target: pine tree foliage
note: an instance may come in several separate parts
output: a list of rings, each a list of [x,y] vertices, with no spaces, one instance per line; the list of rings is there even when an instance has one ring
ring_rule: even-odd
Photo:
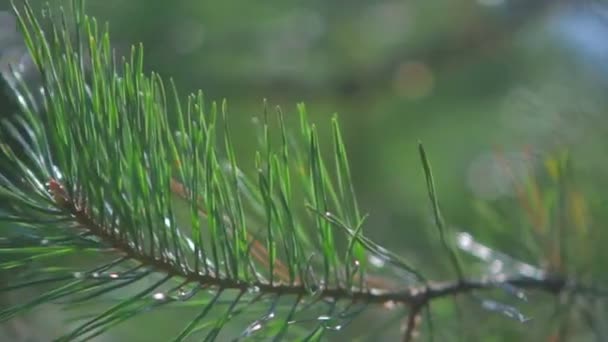
[[[421,144],[420,153],[441,250],[436,255],[449,259],[456,277],[454,281],[431,282],[405,259],[368,239],[364,233],[365,217],[357,203],[345,146],[337,118],[331,119],[331,156],[324,155],[316,126],[308,121],[305,105],[298,105],[300,129],[289,129],[282,111],[265,110],[253,174],[244,172],[232,140],[226,102],[207,103],[201,91],[182,100],[173,84],[143,70],[143,46],[134,46],[129,57],[119,60],[111,48],[108,30],[84,12],[83,1],[75,1],[69,13],[45,11],[42,21],[29,5],[15,7],[22,33],[41,78],[40,89],[19,81],[19,72],[11,89],[18,103],[18,115],[2,120],[1,136],[0,215],[7,232],[0,241],[0,253],[6,256],[0,267],[11,276],[1,291],[5,292],[42,287],[40,294],[0,311],[0,321],[7,321],[47,303],[60,303],[66,307],[80,308],[85,303],[104,303],[103,309],[75,316],[76,327],[57,341],[88,340],[136,316],[166,307],[187,309],[182,330],[175,333],[174,341],[193,339],[318,340],[330,332],[339,331],[371,307],[399,307],[398,319],[404,320],[404,340],[413,338],[422,315],[432,337],[431,300],[489,289],[501,289],[517,300],[525,298],[524,289],[542,290],[557,295],[565,292],[604,296],[599,288],[583,285],[566,276],[523,263],[514,272],[478,279],[468,278],[456,245],[474,254],[480,250],[470,235],[453,233],[442,219],[429,161]],[[482,306],[524,322],[528,319],[511,305],[482,298]],[[385,278],[386,268],[400,277]],[[368,260],[380,260],[384,268]]]

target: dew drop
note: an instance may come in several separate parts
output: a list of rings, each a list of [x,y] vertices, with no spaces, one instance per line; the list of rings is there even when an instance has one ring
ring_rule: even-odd
[[[495,260],[493,261],[492,261],[489,268],[491,273],[496,274],[502,272],[504,263],[500,260]]]
[[[327,211],[326,213],[325,211],[325,216],[328,217],[332,217],[332,216],[331,212]]]
[[[257,320],[251,323],[244,332],[242,336],[247,337],[251,336],[252,335],[256,332],[260,330],[267,324],[268,320],[272,318],[273,317],[272,313],[259,320]]]
[[[385,293],[385,290],[381,289],[373,288],[368,291],[373,295],[381,295]]]
[[[388,310],[391,310],[395,308],[396,307],[396,303],[394,301],[390,300],[383,303],[383,307]]]
[[[73,275],[74,278],[79,279],[83,279],[85,276],[86,275],[82,272],[74,272]]]
[[[63,179],[63,176],[60,171],[58,167],[54,165],[52,166],[54,174],[56,179],[60,181]]]
[[[259,293],[260,292],[260,288],[257,286],[253,286],[248,288],[247,292],[251,294]]]
[[[154,294],[153,297],[155,300],[162,301],[166,299],[166,295],[165,294],[161,292],[158,292]]]
[[[91,274],[91,277],[95,278],[99,278],[100,277],[100,273],[96,272],[95,272]]]
[[[197,292],[199,288],[197,287],[191,289],[185,288],[179,288],[177,291],[176,295],[176,299],[180,301],[185,301],[193,297]]]
[[[49,244],[49,240],[47,239],[42,239],[40,242],[40,244],[44,246],[44,245],[48,245]]]
[[[385,266],[385,261],[379,257],[374,255],[370,255],[368,259],[371,265],[376,266],[374,267],[380,268]]]
[[[360,268],[360,262],[357,260],[356,259],[353,263],[353,270],[351,272],[352,274],[350,275],[353,275],[359,272]]]
[[[119,274],[117,273],[110,273],[109,276],[110,278],[115,279],[119,278]]]
[[[460,248],[466,251],[469,250],[474,241],[473,242],[473,237],[469,234],[463,232],[458,234],[457,239],[458,244]]]

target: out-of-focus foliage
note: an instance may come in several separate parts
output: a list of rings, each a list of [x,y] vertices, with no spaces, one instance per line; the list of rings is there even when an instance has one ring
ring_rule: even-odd
[[[415,141],[422,139],[439,158],[440,168],[448,167],[451,171],[438,180],[456,206],[449,209],[461,220],[470,216],[470,206],[460,198],[471,194],[491,199],[503,196],[511,185],[498,172],[492,158],[494,147],[499,146],[514,158],[524,149],[546,154],[562,148],[577,148],[578,166],[591,166],[595,149],[589,146],[601,133],[606,73],[605,43],[601,39],[607,29],[603,5],[588,2],[560,3],[545,1],[434,1],[430,3],[398,1],[359,2],[321,1],[307,3],[272,1],[255,4],[245,1],[222,3],[189,1],[92,1],[87,5],[91,14],[110,22],[116,48],[126,54],[131,43],[142,41],[146,49],[146,67],[173,78],[181,89],[188,91],[202,88],[211,99],[229,98],[235,113],[243,117],[236,129],[250,131],[252,117],[260,114],[261,98],[268,98],[270,103],[288,106],[304,100],[317,116],[327,116],[336,111],[345,116],[350,142],[354,149],[355,177],[370,204],[381,203],[378,217],[412,219],[422,207],[414,201],[423,190],[416,165]],[[59,6],[62,1],[52,1],[51,6]]]
[[[286,108],[288,121],[296,102],[305,101],[316,120],[339,111],[344,125],[356,190],[364,212],[370,213],[367,234],[439,275],[446,275],[450,264],[434,264],[428,252],[437,250],[422,228],[432,224],[416,152],[416,140],[423,140],[433,156],[436,182],[442,193],[442,210],[448,224],[522,260],[577,272],[588,271],[596,276],[606,251],[586,249],[587,238],[606,241],[603,189],[606,184],[605,138],[608,79],[608,8],[601,2],[500,0],[454,1],[234,1],[88,0],[88,12],[110,22],[115,48],[127,55],[129,45],[142,40],[146,51],[146,68],[174,78],[179,88],[188,92],[201,87],[210,98],[229,98],[237,153],[252,156],[251,131],[260,117],[263,97]],[[539,321],[525,326],[490,315],[480,328],[479,312],[463,313],[462,335],[469,338],[495,334],[497,341],[526,336],[544,336],[567,330],[569,314],[558,311],[558,321]],[[0,15],[0,66],[5,70],[6,61],[19,60],[25,51],[8,18]],[[450,302],[436,305],[438,324],[444,324],[457,310],[476,311]],[[140,324],[117,331],[118,339],[143,338]],[[568,251],[557,248],[562,241],[554,241],[550,234],[559,227],[567,232]],[[143,319],[142,323],[171,324],[180,319],[159,314]],[[550,317],[550,305],[537,307],[532,303],[530,315]],[[45,317],[32,317],[53,329],[63,329],[60,323]],[[26,336],[23,326],[14,326],[15,336]],[[561,253],[567,253],[568,264],[563,264]],[[534,250],[540,240],[544,250]],[[398,336],[397,330],[387,336]]]

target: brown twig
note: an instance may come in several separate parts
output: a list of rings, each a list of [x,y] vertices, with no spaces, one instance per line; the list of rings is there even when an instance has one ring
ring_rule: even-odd
[[[608,296],[608,290],[579,284],[572,279],[558,275],[548,275],[541,278],[533,278],[522,276],[480,279],[464,279],[460,281],[438,282],[430,282],[422,286],[412,286],[399,290],[387,290],[371,288],[364,289],[336,287],[321,287],[314,289],[319,297],[337,300],[348,300],[356,302],[383,303],[392,302],[410,305],[417,307],[425,307],[431,300],[479,290],[488,290],[498,288],[506,284],[523,289],[544,291],[555,295],[565,291],[570,291],[587,295]],[[295,295],[304,296],[310,293],[310,285],[299,284],[269,283],[257,281],[245,281],[240,279],[224,278],[217,274],[206,274],[177,263],[160,255],[148,255],[141,249],[129,242],[122,236],[97,223],[84,208],[78,207],[77,202],[71,200],[57,182],[50,181],[50,188],[58,206],[72,215],[80,226],[120,253],[144,265],[171,276],[183,278],[190,282],[195,282],[207,287],[214,287],[225,290],[230,289],[246,291],[251,288],[257,288],[262,293],[278,295]]]
[[[420,321],[420,312],[424,306],[415,304],[416,305],[412,305],[410,311],[408,315],[406,328],[404,333],[403,340],[405,342],[410,342],[415,338],[416,334],[416,329],[418,328]]]

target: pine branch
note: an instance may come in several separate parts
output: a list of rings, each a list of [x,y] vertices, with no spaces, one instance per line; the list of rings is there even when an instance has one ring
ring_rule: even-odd
[[[282,111],[276,112],[280,131],[278,140],[271,132],[269,114],[265,112],[253,177],[240,170],[227,119],[226,104],[206,106],[202,92],[189,96],[184,107],[173,84],[173,98],[168,97],[161,77],[143,73],[143,49],[134,47],[130,58],[117,63],[111,49],[109,33],[84,14],[82,1],[73,2],[74,27],[69,26],[64,13],[54,17],[49,10],[50,29],[44,31],[30,5],[17,12],[24,37],[43,84],[39,88],[15,81],[11,89],[19,100],[20,117],[4,121],[0,131],[0,219],[18,228],[20,233],[0,240],[0,252],[11,256],[0,268],[11,272],[11,281],[2,292],[50,284],[50,289],[29,301],[0,310],[0,321],[5,321],[43,304],[62,300],[68,306],[102,299],[108,293],[133,287],[137,290],[104,311],[82,318],[79,326],[57,340],[90,339],[142,313],[171,304],[187,303],[199,310],[175,336],[177,342],[204,331],[206,340],[215,340],[232,320],[249,314],[255,317],[238,338],[266,336],[278,339],[286,338],[297,324],[311,323],[311,331],[305,339],[320,339],[325,332],[349,325],[368,305],[409,307],[403,339],[412,340],[424,309],[430,326],[430,303],[436,300],[498,289],[520,300],[524,290],[605,298],[608,290],[584,284],[570,275],[529,271],[535,268],[526,264],[515,272],[504,272],[476,279],[465,273],[450,232],[441,215],[430,163],[421,145],[420,153],[440,242],[457,274],[456,281],[431,281],[409,260],[377,244],[363,234],[364,220],[356,199],[345,146],[336,117],[332,121],[333,164],[325,160],[316,126],[308,122],[305,106],[299,105],[300,135],[288,132]],[[85,271],[54,260],[56,256],[83,258],[88,252],[113,256],[111,261],[95,262]],[[483,307],[510,316],[523,317],[515,307],[484,300]],[[469,241],[461,249],[475,254],[482,250],[487,262],[492,250]],[[38,267],[33,273],[15,272],[32,264]],[[174,124],[168,116],[171,110],[177,113]],[[370,260],[379,260],[384,267],[375,266]],[[391,269],[397,277],[387,277]]]
[[[353,302],[380,303],[392,302],[410,305],[416,308],[422,308],[434,299],[468,293],[477,290],[486,290],[499,288],[505,285],[510,285],[520,289],[539,290],[556,295],[564,291],[585,295],[608,296],[608,291],[579,284],[573,279],[569,279],[558,276],[548,276],[537,279],[524,276],[506,277],[495,279],[472,280],[460,279],[452,282],[438,283],[428,283],[422,287],[407,287],[395,292],[377,288],[363,289],[329,288],[309,288],[297,282],[290,284],[270,284],[262,282],[245,282],[223,278],[215,274],[202,274],[187,269],[186,265],[178,265],[170,260],[151,257],[143,251],[137,249],[111,231],[96,223],[87,214],[85,208],[79,208],[78,202],[69,198],[56,182],[52,181],[50,185],[50,190],[58,204],[71,215],[75,217],[78,223],[90,233],[106,243],[119,253],[138,262],[142,265],[162,272],[168,276],[176,276],[182,278],[187,282],[195,282],[205,287],[216,287],[220,290],[238,290],[242,292],[255,288],[264,294],[307,296],[312,291],[320,298],[338,300],[348,300]],[[419,309],[413,311],[418,313]]]

